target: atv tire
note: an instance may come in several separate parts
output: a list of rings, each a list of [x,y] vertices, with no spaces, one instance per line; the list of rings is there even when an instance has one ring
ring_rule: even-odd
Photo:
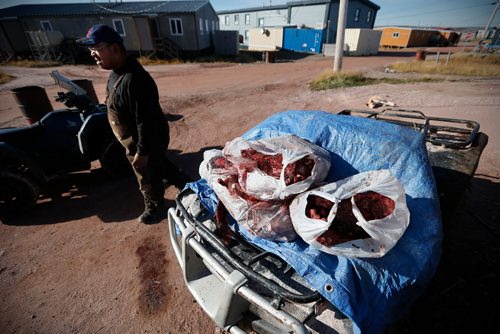
[[[110,140],[105,146],[99,160],[102,168],[107,174],[111,176],[122,177],[132,175],[133,171],[131,165],[126,156],[124,147],[116,140]]]
[[[7,215],[17,211],[29,208],[34,205],[39,196],[40,189],[37,183],[30,177],[20,173],[10,170],[0,169],[0,215]]]

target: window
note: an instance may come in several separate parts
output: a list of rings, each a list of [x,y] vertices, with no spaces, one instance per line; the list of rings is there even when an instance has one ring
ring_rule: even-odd
[[[205,21],[205,29],[207,33],[208,34],[210,30],[209,29],[209,22],[207,18]],[[213,29],[212,30],[213,32]]]
[[[41,26],[42,30],[47,31],[53,31],[50,21],[40,21]]]
[[[245,40],[248,40],[249,38],[249,30],[245,30]]]
[[[367,18],[366,22],[368,23],[371,22],[372,14],[372,10],[369,10],[367,13]]]
[[[393,38],[399,38],[400,34],[399,32],[393,32],[392,35]]]
[[[250,25],[250,14],[245,14],[245,25]]]
[[[228,26],[229,24],[229,15],[226,15],[225,18],[225,25]]]
[[[200,34],[202,35],[204,34],[203,23],[203,19],[201,18],[199,18],[199,24]]]
[[[264,25],[264,18],[259,18],[258,21],[258,25],[259,27],[263,27]]]
[[[234,15],[234,23],[235,25],[239,25],[239,15]]]
[[[356,8],[355,13],[354,21],[357,22],[359,21],[360,13],[360,9],[358,8]]]
[[[183,35],[182,22],[180,18],[172,18],[170,19],[171,35],[175,36],[176,35]]]
[[[212,31],[213,31],[217,30],[215,28],[215,21],[212,20]]]
[[[126,36],[126,34],[123,21],[122,19],[115,19],[111,20],[113,21],[114,30],[121,36]]]

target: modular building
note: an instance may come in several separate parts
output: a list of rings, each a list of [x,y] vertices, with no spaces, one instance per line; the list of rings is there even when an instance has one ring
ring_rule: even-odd
[[[309,0],[307,1],[290,1],[283,5],[279,5],[258,7],[246,8],[217,12],[219,19],[221,30],[237,30],[241,36],[244,44],[249,44],[250,36],[250,32],[252,28],[262,28],[293,27],[297,29],[309,29],[322,30],[321,36],[325,43],[335,43],[339,8],[339,0]],[[361,28],[372,29],[379,6],[368,0],[351,0],[348,5],[347,20],[346,24],[347,28]]]
[[[104,23],[114,28],[123,38],[125,47],[129,51],[149,55],[156,53],[167,58],[182,55],[196,54],[213,48],[213,32],[218,29],[218,17],[209,1],[148,1],[144,2],[100,2],[81,3],[21,5],[0,9],[0,51],[17,53],[30,51],[36,43],[30,37],[29,31],[59,31],[65,39],[72,41],[85,35],[90,27],[99,23]]]
[[[431,46],[433,37],[436,33],[440,34],[435,30],[419,29],[405,27],[381,27],[374,29],[382,31],[380,43],[380,47],[401,48],[412,47],[427,46]]]
[[[253,51],[272,51],[279,50],[283,48],[283,28],[253,28],[249,30],[249,35],[248,50]]]
[[[345,40],[346,50],[344,50],[347,55],[358,56],[374,55],[378,54],[379,47],[382,33],[381,31],[369,29],[346,29],[345,34]]]

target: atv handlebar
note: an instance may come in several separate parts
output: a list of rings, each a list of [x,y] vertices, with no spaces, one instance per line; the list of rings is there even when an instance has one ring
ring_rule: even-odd
[[[57,93],[56,101],[64,103],[68,108],[75,107],[81,110],[85,113],[91,111],[94,107],[90,99],[87,94],[87,91],[66,77],[56,70],[49,73],[55,81],[57,85],[70,91],[66,93],[60,92]]]
[[[91,101],[90,100],[87,96],[88,95],[78,95],[71,92],[64,93],[59,91],[55,101],[64,103],[67,107],[72,108],[70,107],[75,107],[84,111],[87,111],[92,109]]]

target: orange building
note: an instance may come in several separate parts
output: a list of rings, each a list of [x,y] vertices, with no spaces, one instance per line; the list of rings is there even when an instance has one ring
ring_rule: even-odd
[[[430,30],[418,29],[403,27],[381,27],[379,28],[375,28],[375,30],[381,30],[382,34],[380,42],[380,47],[403,48],[410,47],[427,46],[431,45],[432,37],[440,33],[435,30]]]

